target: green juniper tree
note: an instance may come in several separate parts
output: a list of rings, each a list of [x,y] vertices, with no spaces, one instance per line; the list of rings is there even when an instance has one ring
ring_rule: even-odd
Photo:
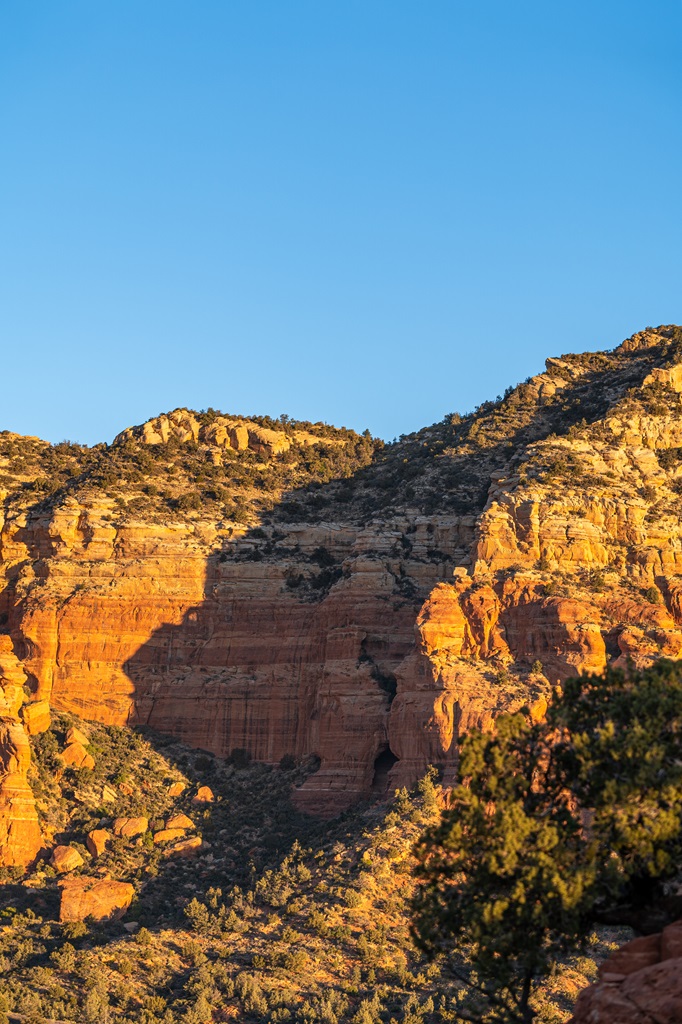
[[[561,953],[579,946],[597,920],[607,920],[618,909],[619,920],[642,926],[644,911],[660,925],[678,909],[667,905],[664,883],[682,863],[682,665],[664,660],[648,670],[568,680],[562,694],[556,694],[545,723],[534,724],[522,713],[498,718],[495,735],[473,731],[462,742],[460,768],[462,782],[454,790],[441,821],[424,834],[417,847],[419,888],[414,903],[414,935],[419,945],[431,954],[465,953],[469,960],[451,958],[452,967],[470,994],[459,1012],[462,1020],[530,1023],[536,1015],[532,1004],[535,984],[547,974]]]
[[[554,751],[558,780],[570,791],[573,802],[582,810],[586,829],[585,850],[599,866],[595,877],[593,915],[598,920],[630,924],[640,931],[655,931],[682,910],[682,906],[666,894],[665,881],[682,869],[682,663],[663,660],[640,672],[607,672],[605,677],[585,676],[567,681],[562,696],[554,702],[548,713],[549,742],[558,733]]]

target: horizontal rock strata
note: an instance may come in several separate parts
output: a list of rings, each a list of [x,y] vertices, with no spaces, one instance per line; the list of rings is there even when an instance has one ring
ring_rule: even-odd
[[[276,765],[283,757],[316,758],[320,767],[294,795],[301,810],[333,816],[359,799],[382,798],[397,785],[412,784],[430,762],[454,778],[458,734],[467,727],[490,724],[500,712],[530,704],[539,712],[553,685],[573,674],[682,654],[682,543],[679,495],[682,491],[682,374],[671,328],[637,334],[616,352],[548,360],[546,371],[461,425],[432,427],[378,465],[363,486],[377,507],[361,517],[346,515],[340,499],[326,505],[324,486],[312,494],[323,509],[318,522],[271,519],[251,528],[197,511],[159,521],[122,513],[104,488],[60,493],[52,502],[9,506],[0,524],[2,690],[6,701],[0,736],[0,861],[27,864],[41,848],[37,818],[28,781],[28,733],[43,729],[51,707],[104,723],[146,725],[222,756],[246,756]],[[209,463],[223,451],[256,453],[274,464],[294,447],[323,443],[317,434],[307,438],[224,416],[201,422],[183,409],[123,433],[112,452],[134,445],[204,452]],[[69,771],[93,767],[84,738],[71,737],[62,756]],[[403,488],[403,505],[384,511],[391,481]],[[416,458],[429,445],[429,461]]]

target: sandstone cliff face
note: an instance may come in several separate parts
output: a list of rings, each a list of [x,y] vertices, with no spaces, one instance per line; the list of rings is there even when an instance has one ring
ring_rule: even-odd
[[[0,636],[0,865],[26,867],[36,858],[41,846],[41,838],[35,801],[28,780],[30,749],[28,737],[20,716],[20,710],[26,699],[23,688],[27,677],[14,653],[9,636]]]
[[[16,580],[10,626],[20,641],[37,700],[49,700],[54,707],[111,724],[145,724],[224,756],[241,748],[257,759],[277,763],[284,755],[320,757],[322,769],[300,795],[301,806],[332,814],[370,791],[376,757],[388,747],[387,724],[397,668],[414,645],[414,621],[422,599],[444,570],[444,564],[426,559],[427,521],[415,524],[413,558],[407,562],[394,555],[396,537],[371,529],[354,532],[333,524],[318,528],[293,526],[277,544],[284,553],[259,560],[252,557],[268,540],[257,543],[237,531],[230,539],[214,528],[163,529],[132,523],[110,535],[105,523],[106,504],[85,509],[68,502],[47,522],[36,523],[29,545],[16,556],[29,563]],[[450,522],[438,526],[440,546],[454,551],[472,540],[470,527]],[[334,583],[321,599],[316,585],[326,571]],[[322,549],[335,570],[321,569],[312,557]],[[9,527],[5,551],[14,543]],[[40,561],[41,583],[36,582],[36,566]]]
[[[614,353],[547,361],[547,371],[465,422],[416,434],[344,485],[335,482],[296,497],[304,520],[274,514],[251,527],[203,509],[162,517],[138,515],[104,488],[74,488],[41,505],[7,503],[0,531],[2,625],[27,676],[33,702],[24,719],[39,721],[46,704],[106,723],[145,724],[221,755],[244,749],[254,758],[276,764],[284,755],[319,758],[320,768],[295,795],[301,809],[333,815],[357,800],[413,782],[430,762],[454,777],[458,734],[473,725],[489,725],[501,711],[543,702],[553,684],[576,673],[682,654],[682,545],[678,486],[682,490],[681,374],[671,328],[640,334]],[[268,458],[261,471],[320,441],[242,421],[219,416],[206,423],[181,410],[126,432],[111,450],[120,467],[120,451],[171,451],[177,468],[183,446],[212,466],[222,450],[237,458]],[[5,821],[21,821],[26,837],[23,863],[39,846],[27,788],[5,810]],[[22,729],[16,692],[7,680],[8,725],[16,745]],[[27,785],[24,754],[6,756],[6,777]]]

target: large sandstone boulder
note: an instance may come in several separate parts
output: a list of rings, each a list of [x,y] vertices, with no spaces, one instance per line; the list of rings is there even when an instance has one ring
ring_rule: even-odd
[[[179,839],[185,835],[185,829],[181,828],[166,828],[155,833],[153,837],[153,841],[155,845],[158,845]]]
[[[115,819],[112,826],[114,835],[126,838],[132,838],[136,836],[142,835],[148,831],[149,825],[148,817],[139,816],[141,817],[120,817]]]
[[[682,921],[679,921],[665,928],[661,934],[661,960],[676,959],[682,957]]]
[[[92,770],[95,766],[95,761],[81,742],[75,741],[68,744],[60,755],[61,759],[65,766],[72,767],[78,769],[84,768]]]
[[[626,976],[658,962],[661,958],[661,934],[653,934],[635,939],[626,944],[608,958],[601,966],[599,970],[599,977]]]
[[[189,829],[193,829],[195,826],[191,819],[183,813],[177,813],[168,818],[165,824],[166,829],[180,829],[184,830]]]
[[[84,877],[64,879],[60,884],[62,889],[59,921],[64,922],[84,921],[88,918],[102,920],[122,917],[132,901],[135,891],[131,884],[107,879],[99,879]]]
[[[202,840],[199,836],[194,836],[176,843],[166,851],[170,855],[177,856],[183,858],[190,858],[197,855],[202,846]]]
[[[105,829],[96,829],[87,834],[86,840],[86,844],[89,851],[94,857],[99,857],[106,849],[107,844],[112,839],[112,833]]]
[[[84,864],[84,859],[76,848],[66,845],[58,845],[53,849],[51,857],[51,863],[58,873],[66,873],[76,869]]]
[[[193,798],[193,803],[201,803],[212,802],[214,799],[214,795],[209,786],[200,786]]]
[[[69,745],[74,743],[78,743],[85,747],[87,747],[89,743],[89,738],[80,730],[76,726],[71,726],[68,730],[66,736],[66,744]]]

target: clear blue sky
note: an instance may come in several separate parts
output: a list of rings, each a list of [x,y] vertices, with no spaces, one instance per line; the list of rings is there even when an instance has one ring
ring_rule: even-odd
[[[0,427],[56,440],[108,441],[122,428],[179,405],[324,420],[390,437],[465,410],[542,368],[545,355],[611,346],[645,325],[682,321],[682,3],[678,0],[409,0],[3,0],[0,4],[0,321],[2,389]]]

